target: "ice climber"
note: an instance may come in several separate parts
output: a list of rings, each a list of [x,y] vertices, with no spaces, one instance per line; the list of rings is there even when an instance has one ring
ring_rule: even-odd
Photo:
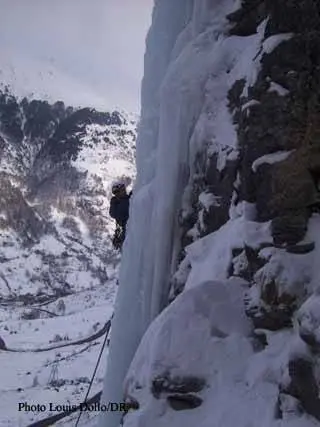
[[[113,196],[111,199],[109,212],[110,216],[116,220],[116,228],[115,233],[113,239],[113,246],[117,249],[121,249],[126,235],[126,226],[129,216],[129,202],[132,192],[127,195],[126,185],[122,182],[117,182],[113,184],[112,189]]]

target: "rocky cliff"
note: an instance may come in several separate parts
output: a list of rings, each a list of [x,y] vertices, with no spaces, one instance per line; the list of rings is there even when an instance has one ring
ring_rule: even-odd
[[[137,408],[124,417],[123,426],[199,426],[203,427],[292,426],[320,426],[319,325],[319,275],[317,264],[320,252],[319,182],[320,174],[319,98],[320,4],[314,0],[243,0],[155,1],[152,25],[148,36],[142,97],[142,116],[137,148],[138,175],[130,231],[120,277],[124,290],[120,292],[105,388],[105,399],[124,396]],[[137,327],[127,326],[121,310],[125,310],[129,287],[141,292],[143,300],[136,303]],[[101,426],[115,427],[120,418],[108,413],[102,420]],[[138,215],[145,211],[151,221],[147,232],[139,221]],[[120,335],[124,336],[136,334],[129,344]],[[115,361],[121,347],[125,354],[120,361]]]

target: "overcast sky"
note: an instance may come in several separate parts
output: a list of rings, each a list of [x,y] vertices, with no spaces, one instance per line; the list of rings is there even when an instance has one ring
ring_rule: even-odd
[[[29,61],[34,59],[36,64],[49,63],[54,66],[58,73],[65,75],[84,87],[87,93],[91,93],[103,98],[108,106],[119,106],[128,110],[139,112],[140,85],[143,72],[143,58],[145,46],[145,37],[151,21],[153,0],[0,0],[0,44],[15,55],[27,56]]]

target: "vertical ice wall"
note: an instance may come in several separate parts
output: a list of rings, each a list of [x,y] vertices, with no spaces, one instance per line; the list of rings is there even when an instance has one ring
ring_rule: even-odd
[[[137,180],[131,205],[128,235],[123,254],[119,289],[112,329],[112,336],[102,401],[121,401],[123,397],[123,380],[142,336],[149,324],[159,313],[167,301],[168,285],[173,252],[177,230],[176,223],[183,191],[188,181],[190,164],[189,153],[189,142],[204,105],[210,75],[224,73],[234,58],[222,51],[220,39],[226,23],[226,16],[240,4],[237,0],[174,0],[155,0],[152,25],[148,35],[145,59],[145,74],[142,87],[142,112],[137,147]],[[100,427],[116,427],[122,414],[106,413],[101,418]],[[225,99],[225,91],[221,96]]]
[[[257,205],[263,211],[267,205],[258,198],[254,206],[250,180],[257,179],[250,171],[256,172],[259,164],[275,160],[274,146],[264,139],[265,115],[269,121],[266,128],[274,127],[276,106],[282,105],[283,99],[271,98],[270,91],[274,94],[274,84],[267,73],[273,71],[275,79],[279,77],[271,65],[278,62],[283,55],[268,57],[282,42],[292,39],[292,27],[276,27],[283,18],[270,15],[270,2],[254,2],[257,10],[247,15],[250,2],[242,2],[243,9],[227,19],[228,15],[241,6],[241,0],[156,0],[152,26],[148,38],[142,96],[142,112],[137,151],[138,176],[130,213],[129,234],[124,251],[110,354],[102,401],[115,401],[123,399],[123,380],[138,344],[147,327],[166,304],[170,269],[175,270],[175,254],[179,252],[177,214],[181,206],[182,193],[195,192],[198,202],[185,196],[182,210],[197,214],[199,224],[185,224],[186,231],[194,240],[201,236],[197,231],[205,231],[204,237],[186,248],[185,264],[190,266],[189,276],[182,279],[185,291],[152,324],[136,354],[126,381],[126,392],[140,403],[140,410],[125,417],[125,426],[200,425],[199,412],[195,411],[195,418],[185,416],[182,410],[172,414],[167,398],[167,418],[164,414],[164,400],[152,395],[155,375],[184,366],[187,376],[194,361],[194,372],[203,367],[202,355],[207,358],[207,378],[212,394],[207,396],[202,413],[202,427],[252,423],[252,409],[256,410],[254,417],[265,426],[279,425],[274,415],[279,393],[277,378],[285,382],[280,373],[285,370],[297,337],[289,332],[287,339],[286,354],[282,356],[283,339],[280,325],[280,353],[276,350],[277,363],[269,358],[274,342],[256,357],[250,336],[239,337],[245,347],[243,363],[232,379],[229,372],[238,370],[239,335],[233,336],[233,327],[224,337],[219,328],[229,324],[224,314],[234,312],[234,308],[223,309],[224,316],[217,331],[211,328],[211,316],[208,322],[211,337],[201,335],[196,326],[194,335],[196,344],[190,346],[199,351],[199,363],[189,357],[190,340],[186,331],[202,317],[187,311],[181,301],[197,286],[200,299],[205,300],[201,287],[214,285],[211,281],[219,279],[222,287],[229,286],[229,274],[260,282],[250,288],[251,317],[259,316],[260,292],[278,268],[281,273],[279,290],[292,286],[306,282],[305,264],[301,267],[276,246],[269,253],[274,237],[270,222],[257,222]],[[219,207],[219,200],[227,202],[221,218],[216,222],[217,209],[211,215],[211,224],[205,225],[203,212],[208,204],[208,193],[215,208]],[[118,427],[121,414],[104,414],[99,427]],[[271,258],[262,268],[255,260],[258,250],[263,259]],[[209,186],[206,181],[210,173],[214,189],[196,194]],[[260,182],[256,183],[259,191],[272,202],[272,194],[266,194]],[[215,346],[220,339],[224,348],[217,359]],[[247,130],[253,130],[245,142],[238,135]],[[242,310],[244,294],[235,305]],[[287,118],[275,126],[282,136],[281,123],[287,122]],[[185,317],[178,313],[176,304],[180,304]],[[234,256],[233,249],[243,249],[240,255]],[[215,341],[210,353],[208,343],[211,338]],[[204,165],[203,157],[212,158],[208,165]],[[253,118],[259,119],[264,126],[258,127]],[[246,122],[249,116],[254,125],[252,129]],[[230,178],[223,188],[223,176]],[[276,301],[273,313],[279,313]],[[242,23],[234,30],[233,22]],[[226,367],[230,354],[233,362]],[[253,391],[247,394],[248,382]],[[196,162],[196,154],[201,154],[202,158]],[[165,327],[159,333],[161,321]],[[267,310],[265,322],[270,321]],[[226,386],[224,395],[220,384]],[[263,219],[273,220],[268,214]],[[300,73],[300,57],[297,66]],[[242,369],[247,363],[248,371]],[[284,71],[288,64],[282,64]]]
[[[167,301],[168,281],[175,243],[177,230],[176,223],[183,191],[188,181],[190,164],[189,144],[197,122],[208,97],[208,91],[217,89],[215,109],[221,110],[219,102],[225,101],[228,88],[218,76],[225,76],[235,59],[231,46],[222,35],[226,26],[226,15],[239,6],[239,0],[174,0],[156,0],[154,9],[152,25],[148,35],[145,59],[145,73],[142,89],[142,113],[137,146],[137,179],[130,214],[128,238],[125,245],[120,276],[120,284],[113,323],[112,337],[102,401],[120,401],[123,397],[123,380],[142,335],[150,323],[159,313]],[[105,413],[101,420],[100,427],[116,427],[119,422],[120,414]],[[217,80],[216,85],[210,86],[212,78]],[[243,47],[236,47],[236,51]]]
[[[160,242],[155,240],[159,235],[158,230],[154,230],[154,223],[160,212],[153,213],[158,200],[158,189],[160,184],[156,185],[156,171],[158,160],[157,148],[159,144],[159,97],[160,87],[169,62],[171,53],[177,37],[186,24],[193,0],[156,0],[153,14],[152,25],[147,38],[147,48],[145,58],[145,74],[142,86],[142,103],[141,120],[137,145],[137,178],[130,210],[130,218],[128,226],[128,236],[123,253],[119,282],[120,282],[112,328],[112,335],[104,387],[102,398],[102,402],[123,401],[123,381],[136,349],[143,334],[150,321],[150,300],[152,295],[154,270],[159,271],[155,266],[155,248]],[[99,421],[99,427],[118,427],[121,417],[121,413],[103,413]],[[173,219],[168,218],[168,227]],[[166,209],[171,206],[166,205]]]

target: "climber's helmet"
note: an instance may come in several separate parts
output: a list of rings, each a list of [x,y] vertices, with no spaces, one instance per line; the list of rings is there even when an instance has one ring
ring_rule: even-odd
[[[126,187],[124,183],[122,182],[115,182],[112,186],[112,192],[115,196],[116,195],[122,192],[126,191]]]

